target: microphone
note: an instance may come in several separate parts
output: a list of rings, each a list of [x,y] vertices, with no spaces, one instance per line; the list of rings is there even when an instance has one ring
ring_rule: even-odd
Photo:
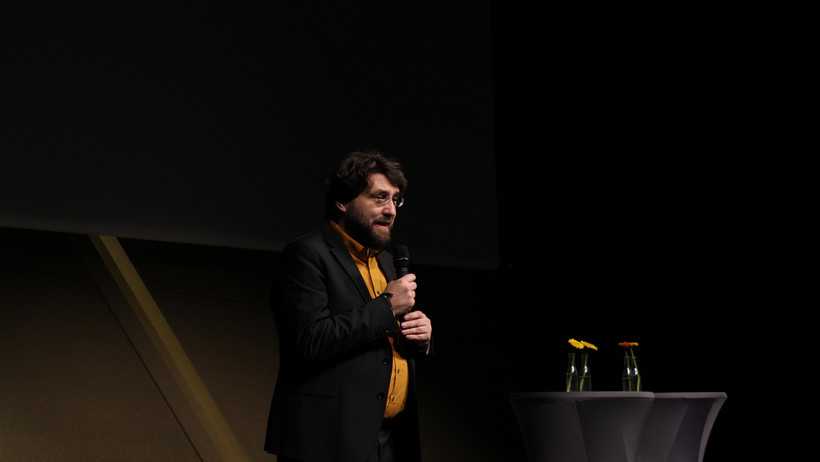
[[[409,273],[410,258],[409,253],[407,246],[395,246],[393,250],[394,261],[394,265],[396,272],[396,277],[401,278]]]

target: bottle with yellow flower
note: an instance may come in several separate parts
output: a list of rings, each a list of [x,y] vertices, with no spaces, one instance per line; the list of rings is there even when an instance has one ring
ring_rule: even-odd
[[[597,347],[589,342],[574,340],[576,339],[569,339],[569,344],[576,349],[569,353],[569,363],[566,382],[566,391],[591,391],[591,376],[589,362],[589,356],[586,350],[589,349],[597,351]],[[576,367],[576,353],[580,355],[580,369]]]

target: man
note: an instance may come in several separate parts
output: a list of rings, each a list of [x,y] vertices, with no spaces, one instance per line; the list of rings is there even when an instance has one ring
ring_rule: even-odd
[[[278,456],[278,461],[387,462],[421,461],[416,398],[414,390],[414,356],[430,354],[432,323],[422,311],[412,309],[415,303],[416,277],[412,273],[396,280],[391,256],[384,250],[389,247],[397,210],[402,204],[407,182],[399,164],[374,151],[350,153],[327,180],[325,211],[328,221],[318,230],[289,243],[281,254],[280,268],[270,297],[280,338],[280,368],[270,413],[265,449]]]

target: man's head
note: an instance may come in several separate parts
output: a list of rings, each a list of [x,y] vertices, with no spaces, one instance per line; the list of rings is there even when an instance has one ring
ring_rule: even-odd
[[[326,217],[337,222],[342,229],[364,246],[376,249],[384,249],[390,245],[390,235],[398,206],[402,204],[407,185],[407,181],[399,163],[394,160],[388,159],[376,151],[352,152],[344,158],[328,178],[326,186]]]

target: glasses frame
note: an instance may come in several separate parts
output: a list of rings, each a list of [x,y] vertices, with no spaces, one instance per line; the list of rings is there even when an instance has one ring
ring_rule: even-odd
[[[403,206],[405,201],[404,196],[400,194],[395,195],[391,196],[386,193],[375,194],[367,193],[363,193],[367,196],[372,199],[380,206],[384,206],[388,204],[388,202],[392,202],[395,208],[399,208]]]

